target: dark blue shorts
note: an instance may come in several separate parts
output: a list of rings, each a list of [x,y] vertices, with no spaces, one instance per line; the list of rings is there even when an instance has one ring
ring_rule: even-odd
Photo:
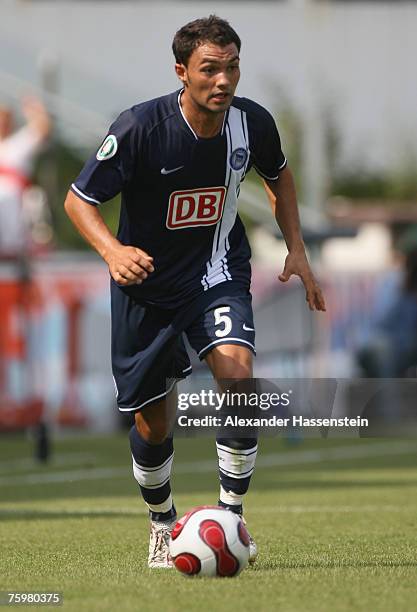
[[[255,335],[251,299],[248,288],[232,281],[216,286],[200,295],[190,304],[179,309],[167,310],[151,305],[141,305],[111,281],[112,327],[112,366],[119,410],[133,412],[162,399],[173,389],[177,380],[185,378],[192,370],[184,342],[184,335],[201,360],[216,346],[223,344],[239,344],[247,347],[255,353]]]

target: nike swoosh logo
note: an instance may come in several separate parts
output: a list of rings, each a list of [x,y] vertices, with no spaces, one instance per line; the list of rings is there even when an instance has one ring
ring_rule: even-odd
[[[161,169],[161,174],[166,175],[170,174],[179,170],[183,168],[185,166],[183,165],[172,169],[167,170],[165,167]]]
[[[255,329],[250,327],[246,326],[246,324],[243,324],[243,330],[246,331],[255,331]]]

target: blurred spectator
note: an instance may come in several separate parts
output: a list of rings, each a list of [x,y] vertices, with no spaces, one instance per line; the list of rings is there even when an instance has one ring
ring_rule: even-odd
[[[48,137],[51,127],[50,118],[43,104],[37,99],[33,97],[28,97],[23,100],[22,109],[26,122],[22,128],[14,131],[14,121],[13,114],[10,108],[0,105],[0,255],[16,256],[27,250],[27,235],[23,207],[24,195],[30,184],[30,179],[33,169],[33,164],[37,155]]]
[[[399,243],[399,249],[403,254],[403,263],[398,282],[393,285],[391,281],[388,286],[382,286],[376,300],[379,311],[375,323],[369,342],[357,352],[358,362],[362,369],[365,376],[372,378],[395,378],[405,376],[410,368],[417,367],[417,225],[407,231]]]

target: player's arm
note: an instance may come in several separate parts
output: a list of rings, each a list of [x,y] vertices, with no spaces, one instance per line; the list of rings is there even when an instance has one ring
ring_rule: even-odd
[[[278,180],[264,180],[265,189],[275,218],[281,230],[288,249],[288,254],[286,258],[283,272],[278,277],[283,282],[288,281],[292,274],[299,275],[306,289],[306,299],[311,310],[326,311],[325,302],[320,288],[314,276],[307,258],[301,231],[294,179],[291,170],[286,166],[279,174]]]
[[[51,120],[46,108],[39,99],[33,96],[26,96],[22,102],[22,111],[26,120],[27,126],[38,139],[40,143],[47,139],[51,131]]]
[[[72,222],[79,232],[86,240],[99,254],[107,264],[111,275],[118,284],[124,286],[142,283],[153,270],[152,257],[137,247],[122,245],[113,235],[103,219],[97,207],[91,205],[85,202],[69,190],[65,202],[65,210]]]

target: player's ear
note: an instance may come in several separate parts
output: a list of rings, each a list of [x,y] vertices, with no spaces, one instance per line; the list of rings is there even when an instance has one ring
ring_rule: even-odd
[[[175,70],[178,77],[185,85],[187,79],[186,76],[187,69],[186,68],[184,65],[185,64],[176,63],[175,66]]]

